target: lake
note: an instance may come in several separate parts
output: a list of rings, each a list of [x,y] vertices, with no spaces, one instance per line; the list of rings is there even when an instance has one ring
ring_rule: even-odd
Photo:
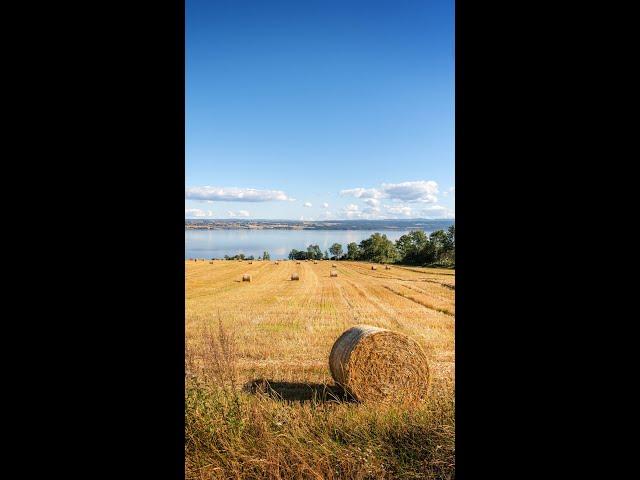
[[[318,244],[322,252],[329,249],[332,244],[336,242],[342,244],[345,254],[347,249],[347,243],[358,242],[371,236],[376,231],[370,230],[245,230],[241,229],[227,230],[185,230],[185,259],[192,258],[222,258],[226,255],[232,256],[242,253],[246,256],[262,256],[265,250],[270,253],[271,259],[286,259],[291,249],[304,250],[311,244]],[[401,230],[385,231],[377,230],[393,241],[397,240],[400,236],[409,232],[409,230]]]

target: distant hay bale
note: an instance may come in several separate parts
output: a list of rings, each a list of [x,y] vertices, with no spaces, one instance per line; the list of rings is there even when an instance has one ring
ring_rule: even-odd
[[[291,273],[291,279],[292,281],[296,280],[299,280],[299,275],[297,273],[293,273],[292,275]]]
[[[338,266],[336,264],[332,264],[332,267],[335,268]]]
[[[248,264],[252,264],[254,262],[250,261],[249,260]]]
[[[417,342],[406,335],[367,325],[357,325],[347,330],[337,339],[332,348],[329,360],[330,368],[333,379],[357,400],[362,402],[369,401],[414,402],[426,397],[430,377],[427,359],[423,349]]]
[[[279,265],[279,262],[277,261],[276,260],[275,265]]]
[[[392,268],[390,266],[386,265],[385,268],[385,270],[389,270]]]
[[[251,282],[251,275],[247,274],[243,274],[242,279],[243,282]]]
[[[298,261],[296,263],[297,265],[301,265],[299,264],[302,262]]]
[[[209,261],[209,264],[214,264],[214,262],[213,261]]]
[[[371,270],[375,270],[378,268],[376,266],[372,265],[371,268]]]
[[[330,273],[330,277],[336,277],[338,276],[337,271],[333,270]]]
[[[318,262],[317,261],[313,261],[313,264],[317,264]]]

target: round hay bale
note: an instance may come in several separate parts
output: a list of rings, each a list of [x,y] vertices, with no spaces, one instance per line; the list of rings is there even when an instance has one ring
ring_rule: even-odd
[[[292,281],[296,280],[299,280],[299,275],[297,273],[293,273],[292,275],[291,273],[291,279]]]
[[[358,401],[372,401],[413,402],[426,397],[429,383],[429,369],[427,359],[423,349],[416,341],[405,335],[380,328],[366,325],[357,325],[347,330],[337,339],[332,348],[329,361],[332,378]]]
[[[277,261],[276,260],[275,265],[279,265],[279,262]]]
[[[214,264],[214,262],[213,261],[209,261],[209,264]]]
[[[333,269],[334,268],[337,268],[337,265],[336,264],[332,264]]]
[[[330,277],[337,277],[338,275],[337,271],[333,270],[330,273]]]
[[[250,261],[249,260],[248,264],[252,264],[254,262]]]
[[[297,261],[296,264],[299,265],[300,265],[300,261]]]
[[[389,270],[392,268],[390,266],[386,265],[385,268],[385,270]]]
[[[371,270],[375,270],[378,268],[376,266],[372,265],[371,268]]]
[[[247,274],[243,274],[242,279],[243,282],[251,282],[251,275]]]
[[[313,261],[313,264],[317,264],[318,262],[317,261]]]

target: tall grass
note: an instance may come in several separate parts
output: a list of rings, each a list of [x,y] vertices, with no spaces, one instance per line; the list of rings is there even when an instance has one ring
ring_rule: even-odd
[[[454,390],[450,380],[434,382],[430,395],[424,404],[410,410],[399,407],[361,404],[345,401],[334,395],[303,397],[297,401],[295,395],[271,395],[263,389],[243,389],[238,382],[238,350],[235,336],[219,322],[216,329],[203,323],[198,342],[191,342],[185,353],[186,370],[185,413],[186,428],[185,471],[187,479],[393,479],[439,479],[452,478],[454,471]]]

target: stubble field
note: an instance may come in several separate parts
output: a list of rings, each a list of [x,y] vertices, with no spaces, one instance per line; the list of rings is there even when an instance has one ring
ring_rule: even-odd
[[[453,270],[392,266],[390,270],[364,262],[292,261],[212,261],[186,261],[186,418],[186,474],[188,478],[279,478],[453,478],[455,469],[454,424],[454,351],[455,275]],[[428,357],[431,376],[430,395],[421,405],[410,407],[353,403],[333,384],[328,365],[330,348],[343,331],[356,324],[367,324],[405,333],[420,343]],[[331,265],[335,264],[338,277],[330,277]],[[242,282],[242,274],[251,274],[251,282]],[[290,281],[291,273],[298,273],[300,281]]]

